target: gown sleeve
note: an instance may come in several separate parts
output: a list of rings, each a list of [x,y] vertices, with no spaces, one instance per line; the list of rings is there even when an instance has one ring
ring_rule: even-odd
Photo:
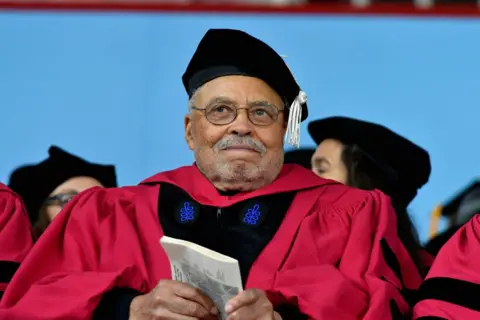
[[[26,319],[30,320],[43,319],[89,319],[105,293],[116,287],[124,287],[139,291],[144,291],[145,281],[139,266],[145,265],[140,243],[135,232],[129,232],[132,228],[131,218],[134,213],[134,207],[127,194],[118,194],[114,197],[107,197],[107,189],[93,188],[75,197],[53,221],[19,269],[4,296],[0,306],[0,315],[7,319]],[[108,189],[121,193],[121,189]]]
[[[271,299],[276,303],[296,304],[302,313],[315,320],[352,320],[356,319],[375,320],[403,319],[409,313],[410,289],[417,289],[421,282],[421,277],[414,263],[397,235],[396,215],[387,197],[378,191],[362,192],[366,197],[350,206],[344,196],[335,206],[318,205],[315,213],[308,217],[300,228],[297,238],[281,271],[277,273]]]
[[[454,235],[440,250],[425,280],[420,287],[418,301],[414,309],[414,319],[438,319],[461,320],[480,319],[480,215],[477,214]]]
[[[22,262],[33,245],[32,231],[29,219],[24,207],[23,203],[19,197],[7,188],[0,184],[0,300],[2,297],[5,289]]]

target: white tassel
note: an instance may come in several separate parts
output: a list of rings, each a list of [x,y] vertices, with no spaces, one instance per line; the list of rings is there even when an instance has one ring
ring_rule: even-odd
[[[294,100],[289,109],[289,117],[287,127],[286,139],[288,143],[295,147],[299,148],[300,142],[300,127],[302,115],[302,107],[307,101],[307,96],[304,91],[300,91],[298,95]]]
[[[307,101],[307,96],[304,91],[300,90],[299,94],[294,100],[289,109],[289,118],[287,126],[286,141],[294,147],[299,148],[300,142],[300,127],[302,115],[302,107]],[[279,55],[285,59],[289,57],[286,55]],[[293,74],[290,69],[290,71],[296,82],[296,80]]]

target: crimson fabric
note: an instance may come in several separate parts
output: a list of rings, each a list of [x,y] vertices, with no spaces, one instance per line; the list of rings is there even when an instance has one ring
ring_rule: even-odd
[[[17,319],[89,319],[104,293],[115,287],[126,287],[145,293],[153,289],[160,279],[171,278],[171,270],[166,256],[158,243],[164,231],[159,223],[157,203],[162,182],[179,186],[200,204],[225,208],[244,200],[265,195],[289,191],[298,191],[279,229],[251,267],[245,287],[264,289],[275,306],[287,303],[298,307],[301,312],[312,319],[365,320],[392,319],[391,305],[403,313],[410,309],[402,294],[405,288],[416,289],[422,281],[413,262],[397,236],[396,216],[387,197],[379,191],[365,191],[351,188],[330,180],[326,180],[297,165],[285,165],[277,179],[271,184],[256,191],[223,197],[194,165],[154,175],[138,186],[108,189],[97,188],[88,190],[73,199],[57,217],[24,262],[0,304],[0,318]]]
[[[423,264],[426,268],[427,269],[429,269],[432,265],[434,261],[435,258],[434,255],[430,254],[428,251],[421,249],[420,253],[420,257]]]
[[[414,309],[414,319],[438,319],[461,320],[480,319],[480,261],[477,257],[480,257],[480,215],[477,214],[452,237],[440,250],[426,278],[419,291],[419,300]]]
[[[22,262],[33,245],[32,232],[30,223],[22,201],[16,194],[4,185],[0,183],[0,299],[13,275],[17,270],[21,262]]]

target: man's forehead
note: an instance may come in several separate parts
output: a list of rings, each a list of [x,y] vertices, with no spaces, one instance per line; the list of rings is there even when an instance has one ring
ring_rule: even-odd
[[[227,76],[218,77],[207,82],[196,90],[198,92],[218,95],[216,94],[228,93],[228,96],[236,94],[241,95],[256,95],[279,96],[278,92],[273,89],[270,85],[261,79],[255,77],[238,75],[225,75]]]
[[[238,105],[243,104],[241,105],[256,106],[272,106],[276,107],[276,105],[271,101],[261,98],[256,99],[254,98],[244,98],[239,101],[240,100],[226,96],[214,96],[209,100],[207,104],[209,105],[214,104],[218,104],[220,103],[232,105]]]
[[[204,90],[201,87],[198,92],[194,95],[193,99],[197,105],[207,106],[221,103],[238,106],[272,106],[281,109],[285,109],[285,102],[277,95],[259,92],[251,92],[243,93],[227,90],[222,90],[217,92],[213,91]]]

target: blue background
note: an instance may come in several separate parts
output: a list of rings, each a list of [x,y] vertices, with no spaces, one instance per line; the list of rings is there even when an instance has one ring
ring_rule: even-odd
[[[335,115],[346,115],[381,123],[404,135],[430,151],[434,171],[429,182],[421,191],[410,208],[423,240],[428,236],[429,214],[434,205],[445,200],[479,174],[478,158],[480,153],[476,128],[479,120],[480,46],[480,21],[438,19],[317,16],[291,16],[175,14],[12,13],[2,12],[0,16],[0,87],[1,133],[0,180],[6,182],[12,169],[19,165],[44,159],[49,145],[56,144],[87,159],[117,165],[120,185],[135,184],[156,172],[191,163],[193,158],[183,139],[183,117],[187,109],[187,99],[180,78],[198,42],[208,28],[223,27],[243,29],[269,43],[281,54],[288,55],[287,61],[309,98],[310,120]],[[313,145],[304,125],[302,132],[302,145]]]

